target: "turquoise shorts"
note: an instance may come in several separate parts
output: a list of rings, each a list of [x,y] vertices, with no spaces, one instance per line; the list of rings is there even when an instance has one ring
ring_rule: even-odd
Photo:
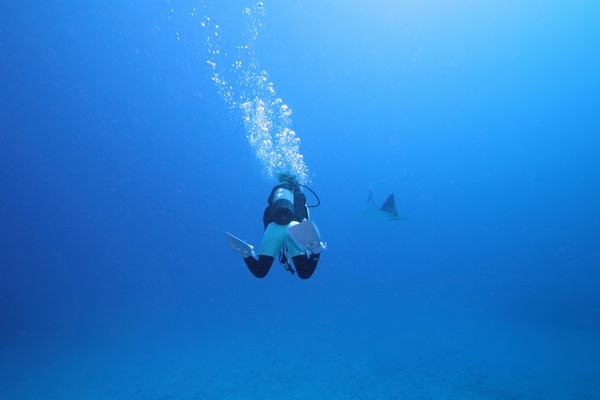
[[[287,229],[292,226],[300,223],[296,221],[292,221],[289,225],[279,225],[273,222],[268,225],[264,233],[261,245],[257,255],[269,256],[275,258],[277,257],[279,252],[283,247],[287,248],[289,257],[306,254],[305,250],[298,246],[288,233]]]

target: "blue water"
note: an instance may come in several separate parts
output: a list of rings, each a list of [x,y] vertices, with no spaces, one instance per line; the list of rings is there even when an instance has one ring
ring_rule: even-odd
[[[187,0],[56,2],[3,2],[0,15],[0,399],[600,399],[600,65],[600,5],[596,2],[478,2],[304,1],[300,2]],[[265,279],[254,278],[224,238],[226,230],[258,246],[262,235],[262,213],[277,171],[295,171],[320,197],[322,204],[311,213],[328,245],[312,278],[303,282],[276,264]],[[393,191],[402,221],[375,221],[361,218],[370,191],[379,205]]]

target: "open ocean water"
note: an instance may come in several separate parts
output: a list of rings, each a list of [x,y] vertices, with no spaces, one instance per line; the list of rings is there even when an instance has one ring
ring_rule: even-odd
[[[23,1],[0,4],[0,399],[66,400],[71,399],[304,399],[600,400],[600,3],[596,1],[304,1],[186,0],[120,1]],[[310,211],[327,245],[313,277],[301,281],[276,262],[265,279],[254,278],[224,238],[226,230],[258,247],[263,233],[262,214],[277,172],[291,172],[318,194],[322,205]],[[363,219],[370,192],[379,206],[393,192],[402,221]]]

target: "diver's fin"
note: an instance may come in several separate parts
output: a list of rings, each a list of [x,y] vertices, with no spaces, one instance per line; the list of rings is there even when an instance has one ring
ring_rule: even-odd
[[[256,255],[253,250],[253,246],[234,236],[227,232],[226,234],[227,239],[231,247],[245,258],[252,256],[252,257],[256,258]]]
[[[288,228],[288,232],[292,238],[299,246],[310,254],[319,254],[326,246],[321,240],[318,228],[312,221],[306,220],[301,223],[293,225]]]

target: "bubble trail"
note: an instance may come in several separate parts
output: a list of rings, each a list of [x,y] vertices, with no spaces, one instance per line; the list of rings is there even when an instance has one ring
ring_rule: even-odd
[[[254,49],[256,41],[263,27],[262,21],[265,16],[264,4],[260,2],[251,7],[243,10],[247,29],[243,35],[243,43],[236,48],[233,57],[225,48],[221,40],[220,27],[205,15],[200,24],[205,31],[205,45],[207,52],[207,66],[220,96],[230,107],[241,113],[248,141],[269,176],[274,178],[279,173],[285,172],[294,174],[300,183],[308,183],[308,169],[300,152],[300,141],[292,127],[292,111],[276,94],[273,83],[269,79],[268,73],[260,68]]]

